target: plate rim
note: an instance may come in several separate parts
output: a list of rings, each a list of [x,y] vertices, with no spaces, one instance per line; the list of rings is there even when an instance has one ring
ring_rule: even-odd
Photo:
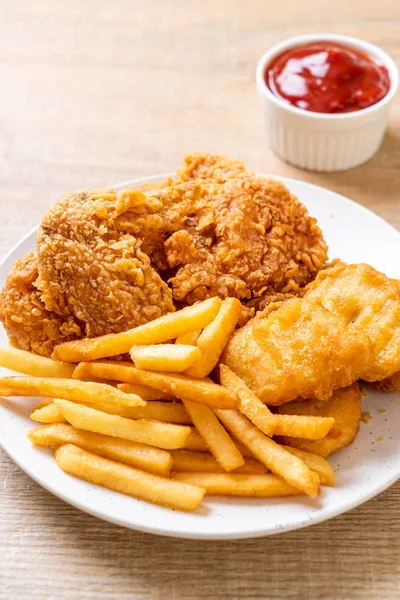
[[[197,532],[193,533],[187,530],[171,531],[165,527],[128,523],[117,516],[112,516],[94,508],[88,507],[58,489],[43,481],[41,476],[32,469],[24,467],[24,461],[19,459],[11,448],[0,436],[0,445],[9,458],[27,475],[44,489],[75,508],[102,520],[120,526],[145,533],[180,539],[192,539],[209,541],[259,538],[297,530],[321,523],[330,519],[348,512],[377,496],[390,487],[400,479],[400,460],[397,468],[391,477],[369,491],[346,502],[339,510],[334,506],[325,509],[321,508],[311,519],[302,520],[296,523],[280,526],[272,530],[271,527],[251,530],[245,532],[202,533]],[[357,208],[372,215],[400,236],[400,232],[383,218],[364,206],[337,192],[309,182],[276,174],[262,173],[257,172],[258,176],[279,180],[288,186],[292,183],[314,188],[315,191],[319,190],[338,197],[350,205],[357,205]],[[154,175],[135,178],[108,187],[119,190],[134,185],[136,186],[146,182],[157,181],[170,176],[174,176],[174,173],[161,173]],[[37,232],[39,224],[32,228],[19,240],[12,247],[0,261],[0,268],[26,242]]]

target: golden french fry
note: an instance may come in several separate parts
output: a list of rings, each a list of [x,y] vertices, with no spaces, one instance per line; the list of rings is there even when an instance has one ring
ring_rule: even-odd
[[[239,402],[238,410],[242,413],[261,431],[271,438],[274,434],[275,423],[274,416],[269,409],[247,386],[242,379],[235,374],[226,366],[222,364],[220,366],[220,374],[221,384],[230,389],[239,397]]]
[[[104,412],[121,416],[133,419],[139,419],[152,420],[185,425],[193,423],[186,409],[181,402],[166,402],[150,401],[143,407],[118,407],[108,404],[99,404],[94,407]]]
[[[35,404],[32,408],[32,412],[33,412],[49,405],[53,403],[53,398],[47,397],[49,398],[44,398]]]
[[[128,383],[117,383],[117,388],[126,393],[132,393],[140,395],[144,400],[149,401],[160,400],[166,402],[176,401],[180,402],[180,400],[170,394],[165,393],[159,390],[138,384]],[[140,388],[148,390],[143,396],[139,391]],[[84,365],[88,363],[79,363]]]
[[[201,357],[201,353],[197,346],[169,344],[157,344],[153,345],[133,346],[130,351],[130,355],[133,361],[138,368],[154,371],[175,372],[180,372],[184,371],[195,363]]]
[[[313,453],[286,446],[281,446],[292,454],[301,458],[310,469],[319,474],[321,485],[334,486],[334,472],[330,464],[323,458]],[[190,454],[199,453],[203,455],[208,452],[208,448],[204,440],[195,428],[191,428],[191,432],[185,444],[185,450],[172,451],[171,453],[190,452]],[[252,460],[253,455],[247,447],[235,439],[235,442],[242,456],[246,457],[245,465],[233,472],[250,472],[245,470],[247,462]],[[187,468],[182,470],[190,471],[191,469]],[[198,471],[202,470],[199,467]]]
[[[66,419],[65,418],[60,410],[57,405],[53,401],[50,405],[44,406],[33,411],[30,417],[33,420],[40,423],[52,424],[57,423],[65,423]]]
[[[119,461],[125,464],[168,477],[173,463],[172,458],[168,451],[130,441],[77,429],[68,424],[62,423],[61,424],[40,426],[28,432],[27,436],[34,445],[41,446],[59,446],[70,443],[110,459]]]
[[[74,370],[74,365],[53,360],[49,358],[34,354],[30,352],[12,347],[0,348],[0,366],[23,374],[41,377],[64,378],[71,378]]]
[[[193,427],[190,428],[190,433],[183,447],[185,449],[198,452],[203,452],[208,453],[209,449],[204,439],[197,430]]]
[[[311,440],[318,440],[324,438],[329,432],[335,424],[335,419],[332,417],[323,417],[303,415],[281,415],[275,414],[275,424],[274,435],[281,435],[306,439]]]
[[[137,395],[141,397],[142,399],[147,401],[152,400],[157,400],[170,401],[176,399],[171,395],[163,392],[150,387],[138,384],[128,383],[117,384],[118,389],[126,393],[132,393]]]
[[[326,436],[333,426],[335,422],[334,418],[311,416],[285,415],[273,415],[267,406],[257,398],[254,394],[239,377],[232,372],[227,366],[221,364],[220,369],[221,383],[237,394],[240,400],[239,409],[258,429],[270,437],[273,435],[284,435],[308,439],[320,439]]]
[[[215,409],[215,413],[222,422],[233,434],[236,437],[252,451],[255,457],[259,460],[270,470],[277,475],[281,477],[290,484],[312,497],[317,496],[319,489],[319,478],[317,474],[309,469],[301,459],[290,453],[275,442],[266,436],[260,431],[243,415],[237,411]]]
[[[79,379],[82,381],[88,381],[96,383],[101,383],[109,385],[116,387],[118,387],[117,383],[114,381],[109,380],[101,378],[91,377],[89,377],[85,378],[83,377]],[[139,395],[144,401],[147,398],[143,398],[140,394],[136,394]],[[131,393],[135,393],[137,392],[133,392]]]
[[[100,402],[106,402],[126,406],[143,406],[146,404],[140,397],[133,394],[127,394],[110,385],[85,381],[79,381],[68,379],[47,378],[35,377],[11,377],[0,379],[0,396],[35,396],[58,397],[69,400],[93,404]]]
[[[94,407],[98,410],[109,414],[122,416],[126,418],[152,420],[186,425],[192,423],[189,415],[182,403],[171,402],[171,403],[151,401],[143,407],[128,407],[105,403],[97,403]],[[33,407],[31,417],[33,420],[44,423],[57,423],[66,422],[58,407],[53,403],[53,399],[48,399],[45,405],[42,401]]]
[[[74,378],[78,379],[82,376],[92,375],[129,383],[135,383],[155,388],[184,400],[185,399],[215,407],[224,408],[236,408],[239,401],[235,394],[223,386],[218,385],[209,381],[193,379],[181,374],[175,374],[140,370],[131,363],[123,362],[103,361],[105,362],[81,362],[74,371]]]
[[[57,463],[62,470],[69,474],[84,480],[136,498],[179,510],[192,511],[196,509],[204,495],[204,489],[149,473],[116,462],[84,450],[72,444],[66,444],[55,450],[54,455]]]
[[[76,428],[146,444],[156,447],[166,449],[175,449],[183,447],[190,432],[190,427],[173,424],[150,421],[129,419],[115,415],[111,415],[86,406],[55,398],[54,402],[68,422]]]
[[[188,450],[202,452],[209,452],[209,449],[205,441],[198,431],[193,427],[191,427],[190,434],[185,443],[184,448]],[[254,454],[236,438],[234,440],[236,446],[243,457],[254,458]]]
[[[199,472],[223,472],[224,470],[212,455],[212,454],[204,452],[197,452],[186,450],[172,450],[170,451],[173,461],[173,470],[176,471]]]
[[[191,377],[200,378],[206,377],[213,369],[216,365],[221,354],[226,344],[238,321],[242,308],[241,302],[236,298],[228,298],[223,301],[220,309],[214,320],[203,330],[198,339],[196,344],[201,352],[201,357],[194,365],[187,369],[186,374]]]
[[[230,473],[176,472],[173,475],[173,479],[190,484],[200,486],[205,489],[207,495],[237,496],[248,497],[279,497],[301,495],[301,491],[275,475],[269,474],[242,474]]]
[[[183,402],[195,426],[205,441],[212,454],[225,471],[230,471],[244,465],[244,460],[239,451],[227,432],[218,420],[212,410],[207,406],[184,400]]]
[[[236,469],[231,472],[233,474],[264,474],[267,470],[265,466],[261,462],[256,459],[252,457],[247,457],[243,466]]]
[[[57,346],[54,350],[52,358],[69,362],[79,362],[114,356],[128,352],[133,345],[156,344],[168,341],[188,332],[206,327],[216,316],[221,305],[221,299],[214,297],[188,307],[174,313],[170,313],[130,330],[117,334],[110,334],[95,338],[66,342]]]
[[[335,482],[335,474],[330,464],[325,458],[313,453],[288,446],[282,445],[283,448],[292,454],[299,457],[310,469],[318,474],[322,485],[333,487]]]
[[[192,331],[181,335],[176,338],[175,343],[178,344],[191,345],[195,346],[198,339],[201,333],[201,329],[197,329],[199,330]]]
[[[210,453],[185,450],[170,450],[173,461],[172,469],[175,471],[194,472],[206,472],[210,473],[215,472],[224,472],[224,470],[214,457]],[[266,472],[266,470],[264,465],[255,459],[249,458],[245,460],[244,465],[234,470],[235,473],[261,474]]]

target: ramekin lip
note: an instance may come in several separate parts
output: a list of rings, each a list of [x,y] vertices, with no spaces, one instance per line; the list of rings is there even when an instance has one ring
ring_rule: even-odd
[[[385,105],[391,102],[399,87],[399,70],[395,62],[387,52],[378,46],[360,38],[343,34],[323,33],[306,34],[290,37],[274,45],[262,55],[258,61],[256,69],[256,80],[258,92],[269,101],[292,114],[304,117],[304,118],[322,121],[359,120],[378,110]],[[274,95],[265,82],[264,75],[266,67],[274,58],[287,49],[313,41],[335,41],[364,51],[374,58],[378,59],[388,70],[390,81],[390,87],[388,93],[376,103],[361,110],[343,113],[320,113],[306,110],[295,107]]]

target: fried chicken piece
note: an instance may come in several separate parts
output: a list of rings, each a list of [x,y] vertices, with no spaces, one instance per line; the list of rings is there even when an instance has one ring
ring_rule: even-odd
[[[391,376],[400,369],[400,281],[388,277],[366,264],[359,264],[347,266],[343,264],[319,273],[317,280],[309,285],[306,297],[308,301],[319,301],[332,313],[336,314],[345,321],[350,321],[368,335],[373,345],[374,353],[374,361],[370,366],[363,369],[360,378],[369,382],[379,381]]]
[[[201,188],[195,182],[177,183],[169,181],[169,185],[153,186],[147,188],[144,201],[132,206],[122,214],[117,216],[114,222],[115,228],[119,231],[132,234],[141,241],[141,248],[151,259],[152,264],[160,271],[168,271],[170,267],[167,260],[164,245],[165,240],[174,232],[183,231],[191,216],[199,213],[205,202]]]
[[[373,357],[372,344],[368,336],[355,326],[332,314],[318,302],[307,302],[306,299],[295,298],[286,301],[266,318],[254,318],[232,336],[222,356],[222,361],[244,381],[262,401],[270,405],[279,405],[299,397],[325,400],[331,396],[333,389],[347,386],[354,382],[359,376],[360,365],[371,364]]]
[[[217,155],[198,155],[186,156],[184,168],[180,170],[176,181],[167,180],[159,185],[152,184],[144,189],[147,196],[146,202],[133,206],[114,220],[117,230],[129,232],[142,240],[142,249],[150,258],[152,263],[172,287],[174,300],[182,305],[190,304],[214,295],[224,298],[230,296],[251,302],[244,308],[242,322],[275,299],[277,292],[282,299],[298,294],[300,288],[312,280],[327,259],[327,247],[315,220],[309,216],[304,206],[281,183],[260,178],[246,172],[242,162],[229,160]]]
[[[259,299],[278,293],[287,294],[296,294],[300,287],[312,280],[327,259],[327,247],[315,219],[309,216],[305,207],[279,181],[271,181],[255,176],[247,175],[240,178],[228,179],[224,184],[197,183],[201,189],[202,201],[196,198],[196,212],[189,215],[185,223],[185,231],[174,232],[164,243],[168,263],[171,268],[179,267],[176,273],[170,280],[175,300],[191,304],[196,301],[215,295],[222,297],[233,296],[242,300]]]
[[[215,295],[223,298],[231,296],[250,302],[243,312],[250,316],[273,300],[287,298],[299,293],[299,289],[313,279],[327,259],[327,247],[315,220],[310,217],[305,208],[281,183],[260,178],[246,173],[242,164],[216,156],[187,157],[188,175],[169,185],[148,189],[147,202],[131,208],[115,220],[118,230],[128,231],[143,240],[142,248],[159,271],[165,273],[172,288],[174,300],[185,305]],[[228,175],[221,184],[223,174]]]
[[[60,317],[60,323],[73,322],[80,331],[77,335],[90,337],[107,333],[123,331],[174,310],[173,299],[180,307],[214,295],[238,297],[244,304],[241,325],[257,311],[272,302],[300,294],[303,286],[310,282],[325,263],[327,248],[319,229],[302,204],[290,194],[283,184],[262,179],[246,172],[243,163],[212,155],[193,155],[189,157],[176,182],[169,178],[162,182],[145,184],[137,190],[128,189],[119,193],[112,190],[87,190],[67,194],[45,215],[37,237],[37,259],[38,277],[31,282],[34,293],[47,311]]]
[[[267,404],[278,405],[294,399],[298,396],[323,400],[329,397],[334,389],[348,386],[356,380],[377,381],[391,376],[400,370],[400,282],[386,277],[368,265],[340,265],[320,272],[303,298],[288,300],[266,317],[258,316],[233,335],[223,355],[223,361],[236,373],[244,379],[247,384]]]
[[[34,254],[29,254],[24,258],[17,261],[7,278],[5,286],[0,295],[0,318],[6,328],[12,344],[29,351],[45,356],[50,356],[55,346],[63,342],[82,337],[81,328],[71,315],[65,319],[54,312],[47,310],[40,298],[40,293],[33,285],[38,276],[37,263]]]
[[[81,324],[84,335],[88,337],[127,330],[174,310],[171,291],[152,266],[149,257],[142,251],[140,240],[128,233],[122,233],[114,224],[115,219],[129,210],[147,204],[148,200],[143,194],[132,189],[127,189],[118,194],[113,190],[84,190],[80,192],[67,194],[47,212],[42,222],[37,236],[38,270],[39,275],[34,286],[41,292],[40,297],[46,308],[67,319],[71,316]]]
[[[278,442],[326,457],[351,444],[354,440],[358,432],[361,415],[361,392],[358,383],[354,384],[346,388],[339,389],[334,391],[332,397],[325,401],[311,400],[296,400],[278,407],[277,412],[281,414],[318,416],[335,418],[335,425],[324,439],[316,440],[308,440],[286,436],[277,437]]]
[[[347,271],[347,277],[352,277],[353,286],[355,282],[355,276],[363,296],[362,304],[353,307],[355,311],[359,310],[356,321],[369,335],[375,346],[376,363],[371,371],[364,374],[363,378],[379,391],[384,392],[400,391],[400,371],[393,373],[389,376],[385,376],[390,370],[390,362],[397,360],[400,355],[400,281],[390,279],[367,265],[358,265],[357,267]],[[345,278],[335,279],[332,285],[332,274],[325,277],[320,273],[320,283],[317,288],[313,282],[308,288],[313,292],[313,296],[319,295],[322,299],[326,296],[326,287],[330,288],[329,297],[325,301],[336,305],[345,292],[348,282]],[[342,274],[344,269],[342,264]]]
[[[385,392],[383,393],[391,392],[400,391],[400,370],[389,377],[386,378],[379,381],[369,382],[371,386],[375,389],[380,392]]]
[[[246,176],[247,173],[243,162],[238,160],[233,161],[224,156],[218,155],[196,153],[191,155],[186,156],[184,160],[184,166],[178,170],[178,182],[182,182],[197,179],[201,179],[212,180],[219,183],[223,183],[228,179],[236,178]]]

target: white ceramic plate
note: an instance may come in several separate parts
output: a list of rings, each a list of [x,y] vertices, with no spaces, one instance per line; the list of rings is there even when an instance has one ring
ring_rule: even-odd
[[[363,409],[371,412],[372,418],[369,424],[361,423],[360,432],[354,444],[338,453],[331,459],[337,478],[336,488],[323,488],[320,496],[315,500],[300,497],[283,499],[241,499],[208,497],[197,512],[189,514],[162,508],[91,485],[66,475],[57,466],[49,450],[32,447],[25,434],[34,425],[29,419],[30,409],[37,400],[28,398],[3,400],[0,406],[0,444],[17,465],[42,486],[71,505],[98,517],[132,529],[175,537],[205,539],[234,539],[270,535],[303,527],[320,522],[350,510],[383,491],[400,477],[400,444],[397,436],[400,426],[400,394],[379,394],[371,390],[363,402]],[[394,228],[363,207],[333,192],[296,180],[281,178],[318,220],[330,249],[330,258],[339,257],[348,262],[367,262],[392,277],[400,278],[400,235]],[[0,286],[16,260],[35,249],[35,230],[11,251],[0,266]],[[3,330],[0,334],[3,346],[7,339]],[[11,374],[0,368],[0,376]],[[137,185],[145,180],[137,180],[129,183]],[[125,187],[128,183],[116,187]]]

